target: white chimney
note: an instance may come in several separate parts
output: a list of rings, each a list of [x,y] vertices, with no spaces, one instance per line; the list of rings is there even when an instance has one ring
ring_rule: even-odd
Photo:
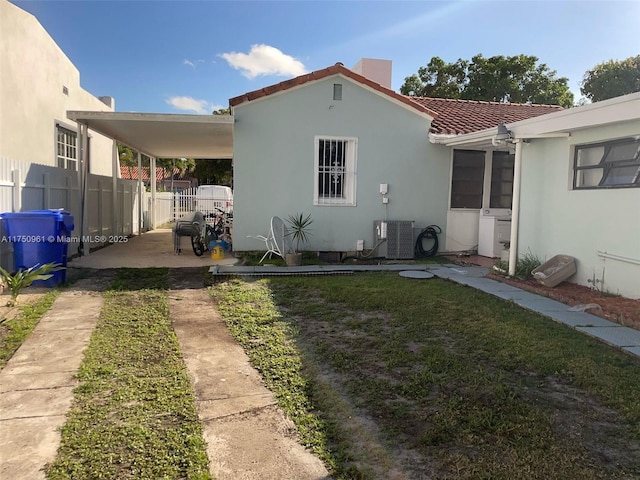
[[[390,60],[365,58],[361,58],[352,69],[355,72],[387,88],[391,89],[392,67],[392,61]]]

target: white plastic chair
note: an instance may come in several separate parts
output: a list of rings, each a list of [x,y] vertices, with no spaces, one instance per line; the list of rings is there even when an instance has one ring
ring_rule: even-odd
[[[258,263],[262,263],[267,257],[271,258],[271,254],[275,254],[284,259],[286,253],[293,251],[291,248],[291,243],[288,237],[288,231],[283,221],[279,217],[275,216],[271,218],[269,236],[258,235],[254,236],[249,235],[248,237],[257,239],[262,241],[265,243],[266,251]]]

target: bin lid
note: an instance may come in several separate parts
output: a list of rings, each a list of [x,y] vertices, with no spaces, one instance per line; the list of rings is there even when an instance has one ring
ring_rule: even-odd
[[[71,213],[63,209],[47,209],[45,210],[34,210],[19,212],[7,212],[0,214],[0,218],[8,220],[15,219],[35,219],[42,218],[53,219],[63,223],[64,225],[64,229],[70,232],[74,230],[74,218]]]

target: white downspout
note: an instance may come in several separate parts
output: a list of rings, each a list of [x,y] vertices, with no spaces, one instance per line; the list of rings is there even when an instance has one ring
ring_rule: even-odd
[[[515,276],[516,265],[518,256],[518,229],[519,221],[520,199],[521,167],[522,169],[522,139],[514,139],[515,147],[514,172],[513,188],[511,228],[510,236],[509,267],[508,276]]]

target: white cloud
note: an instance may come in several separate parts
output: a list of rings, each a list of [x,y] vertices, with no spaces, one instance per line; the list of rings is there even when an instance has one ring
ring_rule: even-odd
[[[171,97],[165,101],[168,104],[179,110],[191,111],[200,114],[210,114],[214,109],[221,108],[204,100],[200,100],[185,96],[177,96],[175,97]]]
[[[274,47],[262,44],[251,45],[251,49],[248,54],[244,53],[233,52],[220,54],[234,69],[240,69],[245,77],[252,79],[261,75],[296,76],[307,73],[305,66],[298,60],[286,54]]]
[[[192,60],[185,59],[183,62],[184,65],[187,65],[193,68],[196,68],[197,64],[205,62],[203,61],[205,60],[200,60],[190,61]]]

